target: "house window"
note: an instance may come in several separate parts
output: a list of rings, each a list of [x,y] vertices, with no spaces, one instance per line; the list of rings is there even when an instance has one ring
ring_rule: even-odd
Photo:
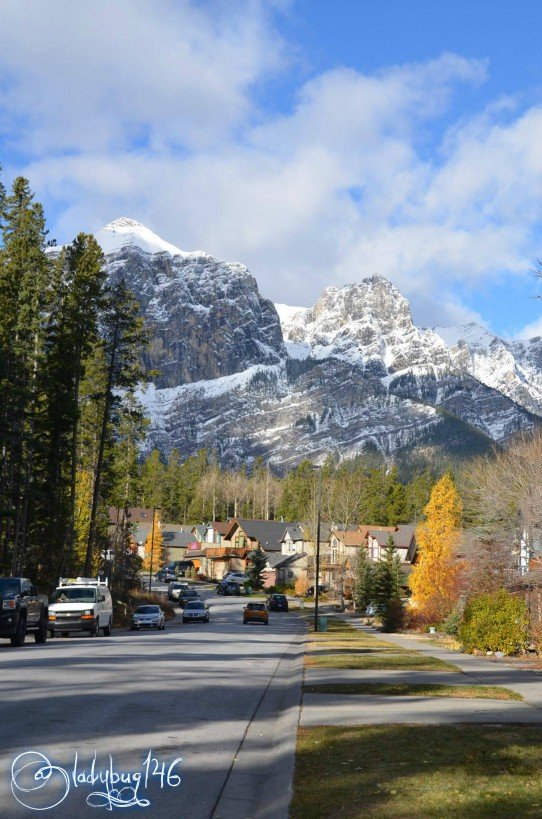
[[[288,570],[288,578],[293,578],[294,576],[294,572],[292,570]]]

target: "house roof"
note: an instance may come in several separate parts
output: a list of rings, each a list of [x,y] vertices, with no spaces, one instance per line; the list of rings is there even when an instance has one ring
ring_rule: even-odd
[[[204,538],[206,530],[207,527],[203,524],[199,524],[192,527],[191,527],[190,531],[194,533],[197,537],[197,538],[201,540]]]
[[[286,527],[285,522],[244,519],[238,518],[231,521],[232,524],[237,523],[251,540],[257,540],[261,547],[266,551],[281,551],[282,545],[282,541]]]
[[[163,544],[168,547],[177,548],[186,548],[189,543],[195,543],[195,535],[188,529],[183,531],[182,527],[175,527],[171,525],[164,525],[161,530]]]
[[[305,537],[303,530],[300,524],[296,523],[292,523],[290,524],[286,524],[285,533],[284,531],[283,540],[285,537],[288,533],[292,541],[304,541]]]
[[[220,521],[213,521],[210,525],[216,532],[222,536],[226,534],[231,527],[231,522],[227,521],[224,522]]]
[[[127,515],[130,523],[139,523],[152,522],[153,514],[153,508],[134,507],[132,508],[128,508]],[[123,508],[109,507],[108,513],[109,515],[109,522],[111,525],[115,525],[121,522],[124,518],[125,511]]]
[[[347,547],[360,547],[365,545],[366,536],[364,531],[358,529],[354,531],[349,530],[345,531],[339,531],[335,530],[331,533],[340,540]]]
[[[286,559],[285,556],[278,552],[269,552],[267,556],[268,556],[268,564],[270,568],[274,569],[282,565],[284,560]]]
[[[396,527],[372,527],[367,530],[371,537],[375,538],[381,546],[385,546],[390,536],[392,536],[396,547],[407,549],[411,546],[415,533],[416,525],[401,525]]]
[[[132,536],[134,540],[137,544],[144,544],[151,531],[152,527],[152,521],[145,523],[136,523],[132,530]]]
[[[273,565],[274,568],[283,568],[294,563],[300,559],[308,556],[305,552],[302,552],[287,556],[282,555],[282,559],[278,559],[280,557],[277,555],[277,559]],[[276,557],[273,554],[272,557]]]

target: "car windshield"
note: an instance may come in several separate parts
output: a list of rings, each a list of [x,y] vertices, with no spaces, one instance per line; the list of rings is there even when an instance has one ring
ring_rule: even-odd
[[[204,603],[200,601],[192,601],[194,602],[189,602],[185,608],[185,612],[187,610],[199,610],[204,609]]]
[[[272,596],[272,599],[276,602],[282,602],[286,600],[286,596],[282,594],[276,594]]]
[[[159,614],[160,610],[159,606],[155,605],[145,605],[139,606],[136,610],[135,614]]]
[[[265,604],[261,603],[250,603],[247,605],[247,609],[252,610],[265,610]]]
[[[10,595],[13,594],[18,594],[19,590],[19,582],[17,579],[9,578],[0,578],[0,594]]]
[[[96,589],[92,588],[64,587],[60,587],[54,592],[51,599],[53,603],[58,602],[96,602]]]
[[[197,597],[199,596],[197,592],[194,590],[186,590],[183,596],[188,598],[189,597]]]

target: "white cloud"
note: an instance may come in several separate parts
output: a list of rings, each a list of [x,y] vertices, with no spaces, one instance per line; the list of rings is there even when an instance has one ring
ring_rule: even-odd
[[[279,302],[311,304],[326,285],[347,283],[377,273],[390,277],[412,301],[415,319],[429,326],[481,319],[460,300],[459,289],[476,288],[507,270],[520,275],[538,253],[536,244],[542,213],[542,106],[517,111],[512,100],[500,100],[472,118],[463,118],[446,129],[440,124],[461,84],[481,84],[488,68],[483,62],[449,54],[425,63],[397,66],[368,75],[340,67],[312,77],[299,88],[291,111],[271,116],[255,103],[254,86],[288,66],[287,49],[272,25],[272,2],[207,3],[136,0],[87,5],[60,0],[45,4],[4,0],[0,36],[0,127],[29,159],[19,165],[41,197],[60,212],[51,232],[63,241],[82,229],[95,229],[121,214],[136,218],[176,245],[244,262],[253,270],[264,294]],[[29,50],[19,48],[24,38]]]
[[[269,23],[265,2],[210,2],[203,4],[181,0],[122,0],[88,3],[65,0],[3,0],[0,15],[0,89],[1,129],[23,141],[23,147],[35,154],[131,147],[134,139],[154,150],[174,146],[179,147],[215,144],[252,114],[248,92],[254,82],[280,65],[283,59],[282,46]]]

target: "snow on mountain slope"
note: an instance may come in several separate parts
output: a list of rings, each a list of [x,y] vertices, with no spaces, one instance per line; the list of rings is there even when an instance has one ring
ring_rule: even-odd
[[[449,362],[449,353],[442,339],[431,331],[420,331],[413,323],[408,302],[390,282],[382,277],[370,277],[359,283],[342,287],[327,287],[313,307],[294,312],[293,308],[279,310],[285,342],[309,345],[312,357],[319,359],[333,357],[367,368],[383,377],[394,371],[401,371],[408,367],[417,365],[446,366]]]
[[[95,237],[106,255],[115,252],[128,246],[135,246],[146,253],[152,254],[166,252],[173,256],[185,256],[189,254],[162,239],[152,231],[140,223],[127,217],[120,217],[96,232]]]
[[[413,323],[407,299],[385,278],[373,277],[345,287],[328,287],[311,309],[274,305],[260,295],[256,281],[246,266],[217,259],[202,252],[187,253],[165,242],[138,222],[121,217],[95,234],[104,249],[110,280],[123,276],[136,294],[153,337],[145,357],[147,365],[159,373],[140,397],[151,418],[149,447],[158,446],[165,452],[176,445],[185,457],[204,446],[216,450],[224,463],[240,463],[260,455],[281,467],[307,457],[322,460],[330,452],[341,458],[352,457],[369,447],[390,458],[417,446],[437,452],[484,451],[493,440],[504,441],[520,429],[531,428],[537,405],[533,388],[542,389],[542,341],[535,340],[527,345],[507,343],[476,327],[439,331],[419,329]],[[496,361],[501,374],[513,373],[513,378],[496,378]]]
[[[482,383],[496,390],[531,412],[542,416],[542,340],[535,338],[527,342],[507,341],[474,323],[463,326],[448,328],[435,328],[435,332],[445,341],[450,351],[453,365],[463,372],[467,372]]]

